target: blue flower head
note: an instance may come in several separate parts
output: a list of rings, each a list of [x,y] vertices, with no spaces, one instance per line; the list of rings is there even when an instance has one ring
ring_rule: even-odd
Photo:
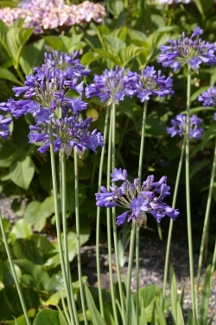
[[[168,45],[161,46],[161,53],[158,58],[158,62],[161,62],[164,67],[170,66],[174,71],[180,70],[184,65],[189,64],[192,69],[197,73],[198,73],[201,63],[205,63],[210,65],[214,65],[216,61],[215,53],[216,49],[215,45],[208,42],[203,41],[200,37],[203,32],[200,27],[196,27],[190,37],[186,37],[183,31],[181,38],[176,40],[168,40]]]
[[[108,191],[105,187],[101,186],[101,192],[95,194],[96,196],[96,204],[97,206],[109,208],[119,206],[127,210],[117,217],[117,225],[123,224],[126,220],[129,221],[133,219],[137,223],[138,229],[143,223],[146,227],[147,219],[146,213],[150,214],[159,222],[166,215],[175,220],[179,214],[178,210],[174,209],[163,202],[163,199],[170,194],[169,190],[170,190],[166,183],[168,177],[164,176],[158,181],[154,183],[154,176],[150,175],[141,185],[140,179],[135,179],[133,183],[129,182],[127,176],[127,171],[125,170],[115,168],[113,173],[111,173],[112,182],[120,181],[123,183],[119,186],[113,185]]]
[[[185,135],[186,131],[186,115],[185,115],[180,114],[176,116],[176,118],[171,120],[172,127],[167,127],[167,133],[171,135],[171,137],[173,137],[178,134],[181,137]],[[200,127],[201,121],[202,120],[195,115],[192,115],[190,118],[190,138],[193,138],[200,139],[204,130],[204,129]]]
[[[77,57],[77,52],[72,53],[72,55],[65,53],[59,53],[57,50],[52,53],[44,53],[44,62],[40,68],[34,68],[35,73],[26,77],[25,85],[21,87],[12,87],[16,97],[23,95],[23,99],[17,101],[10,99],[8,103],[11,112],[14,117],[17,118],[30,112],[36,119],[36,123],[43,123],[48,121],[55,113],[55,112],[61,108],[63,117],[67,116],[68,112],[77,115],[87,106],[81,99],[81,97],[71,98],[68,94],[70,90],[77,92],[78,96],[81,96],[83,91],[83,78],[89,73],[76,57]]]
[[[93,84],[86,86],[86,97],[89,98],[95,96],[100,98],[102,102],[107,102],[107,105],[110,105],[112,102],[117,104],[124,99],[125,96],[133,96],[135,91],[132,86],[131,79],[132,75],[126,74],[124,68],[117,67],[113,70],[104,70],[103,74],[99,76],[100,75],[95,75],[93,80]]]
[[[150,99],[150,96],[155,96],[164,97],[168,95],[173,95],[174,91],[172,90],[173,82],[172,78],[170,77],[166,78],[166,77],[161,75],[161,71],[159,70],[156,74],[156,70],[152,67],[148,66],[145,69],[141,70],[141,74],[139,75],[135,73],[134,76],[134,86],[136,90],[137,97],[140,98],[141,102],[143,102]]]
[[[85,150],[90,149],[95,152],[96,152],[98,146],[104,146],[104,140],[102,134],[98,131],[96,129],[91,132],[89,130],[91,118],[84,120],[75,115],[68,118],[59,118],[61,119],[52,118],[52,124],[54,147],[55,152],[59,151],[63,154],[64,152],[68,158],[69,157],[73,147],[80,158],[84,155]],[[44,124],[34,126],[30,126],[29,141],[31,143],[37,142],[38,143],[42,143],[42,147],[39,147],[38,151],[43,154],[49,149],[50,144],[50,140],[48,126],[45,122]]]

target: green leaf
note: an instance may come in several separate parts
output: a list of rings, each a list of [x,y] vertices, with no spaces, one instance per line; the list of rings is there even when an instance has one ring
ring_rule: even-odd
[[[31,229],[27,223],[25,219],[20,219],[20,220],[16,222],[16,223],[13,227],[9,235],[9,237],[13,240],[14,240],[18,238],[27,238],[32,235],[32,233]]]
[[[97,60],[102,57],[101,56],[101,55],[97,53],[93,52],[88,52],[84,54],[81,59],[81,64],[88,66],[88,65]]]
[[[39,251],[36,244],[31,238],[26,239],[20,238],[14,242],[13,249],[15,255],[17,259],[27,259],[33,262],[33,263],[42,265],[43,263],[43,258],[42,254],[40,250]]]
[[[142,52],[142,48],[139,47],[133,44],[131,44],[125,48],[121,49],[119,54],[122,61],[122,66],[126,66],[130,60],[134,59]]]
[[[37,314],[35,319],[33,323],[33,325],[43,325],[41,324],[48,325],[61,325],[59,318],[59,312],[51,309],[43,309]]]
[[[211,269],[211,265],[209,265],[206,270],[206,273],[204,283],[202,290],[201,300],[200,302],[200,306],[199,321],[201,325],[203,325],[207,324],[208,318],[208,311],[209,301],[211,289],[212,278]]]
[[[19,266],[22,272],[22,274],[27,274],[33,277],[34,281],[34,287],[38,289],[36,290],[45,290],[46,287],[48,282],[49,282],[50,278],[47,272],[43,269],[41,265],[38,265],[34,263],[27,259],[16,259],[18,260],[14,260],[14,264]]]
[[[0,283],[3,283],[4,286],[7,286],[14,285],[14,281],[13,274],[12,274],[9,262],[4,261],[0,261]],[[19,267],[17,266],[15,266],[15,271],[18,279],[20,279],[21,275],[21,271]]]
[[[41,203],[37,201],[33,201],[28,204],[26,208],[24,213],[24,217],[29,225],[34,227],[35,230],[40,231],[44,228],[46,222],[46,218],[50,217],[54,212],[54,201],[53,196],[52,196],[45,198],[44,202]]]
[[[6,39],[8,48],[13,58],[14,62],[15,68],[18,68],[20,55],[23,48],[26,43],[32,34],[33,30],[33,28],[31,29],[29,29],[21,27],[10,27],[7,33],[7,35]]]
[[[171,298],[170,296],[171,304],[171,311],[173,322],[173,324],[177,325],[177,304],[178,300],[177,291],[176,279],[173,267],[172,268],[172,264],[170,267],[170,283],[171,293],[170,291]]]
[[[33,162],[31,158],[27,156],[28,157],[24,157],[20,160],[13,162],[9,169],[11,180],[17,185],[26,190],[28,189],[32,179],[34,175],[35,169]]]
[[[16,318],[23,314],[23,311],[20,302],[16,287],[14,286],[8,286],[6,287],[0,291],[0,299],[1,303],[0,314],[0,319],[1,321],[7,319],[7,320],[12,319],[13,319],[13,323],[12,324],[14,325],[14,317]],[[32,309],[40,305],[39,294],[32,289],[28,288],[24,288],[22,287],[21,289],[22,291],[26,306],[27,309],[30,313],[30,309]]]
[[[39,40],[39,41],[27,46],[23,48],[19,61],[21,67],[26,76],[32,73],[33,72],[33,68],[36,67],[40,66],[42,61],[43,61],[44,53],[43,49],[44,47],[44,41],[43,39]]]
[[[44,36],[45,41],[47,45],[51,46],[54,50],[56,50],[60,52],[67,52],[67,48],[64,43],[62,39],[58,36]]]
[[[7,69],[0,67],[0,78],[3,79],[11,81],[17,84],[22,86],[24,84],[22,83],[17,79],[13,73],[12,73]]]
[[[7,40],[7,34],[9,29],[7,25],[2,21],[4,20],[0,20],[0,42],[10,57],[11,55],[11,53],[8,47]]]
[[[87,286],[86,285],[84,286],[86,299],[88,307],[88,308],[90,312],[92,323],[94,325],[106,325],[106,324],[104,320],[101,315],[97,309],[91,294]]]
[[[183,314],[180,302],[178,300],[177,305],[177,311],[176,309],[177,313],[176,314],[178,322],[177,324],[180,325],[185,325],[184,320]]]
[[[163,311],[158,302],[155,302],[155,313],[157,318],[158,316],[158,324],[161,325],[165,325],[167,324],[166,321]],[[176,325],[178,324],[179,325],[181,324],[177,323]]]
[[[122,49],[126,47],[126,45],[124,41],[123,41],[119,38],[109,35],[104,35],[104,39],[107,46],[107,50],[109,51],[109,48],[112,47],[117,53]]]

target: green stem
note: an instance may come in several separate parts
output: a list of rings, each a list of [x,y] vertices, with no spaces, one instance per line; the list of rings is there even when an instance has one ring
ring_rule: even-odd
[[[163,297],[164,299],[165,298],[166,290],[167,279],[168,273],[168,267],[170,251],[171,239],[172,235],[173,225],[174,220],[172,219],[170,219],[169,226],[168,236],[167,240],[166,253],[164,270],[164,274],[163,291]],[[185,149],[185,138],[184,138],[181,150],[181,153],[178,168],[175,184],[174,193],[173,195],[172,208],[175,208],[178,190],[180,178],[183,162],[184,155]],[[164,302],[166,301],[163,299],[163,303]]]
[[[88,323],[86,313],[86,307],[82,279],[81,257],[80,244],[80,232],[79,213],[79,199],[78,194],[79,196],[78,181],[78,157],[76,151],[76,149],[74,149],[74,168],[75,188],[75,212],[76,224],[77,244],[77,255],[78,271],[78,275],[80,291],[81,304],[84,318],[84,321],[85,325],[89,324]]]
[[[111,235],[111,218],[110,209],[107,209],[107,232],[108,252],[109,268],[110,284],[111,296],[113,312],[114,317],[115,325],[119,325],[118,320],[116,303],[115,290],[113,282],[112,258],[112,254]],[[110,184],[110,179],[112,151],[112,124],[112,116],[113,112],[111,109],[110,120],[109,135],[108,140],[109,138],[108,145],[108,149],[107,168],[107,187],[109,190]]]
[[[68,280],[68,285],[70,282],[70,276],[69,259],[68,248],[67,231],[67,227],[66,208],[66,179],[65,160],[65,156],[64,152],[61,156],[60,162],[61,166],[61,194],[62,214],[62,224],[63,228],[64,244],[64,250],[65,262],[66,272]]]
[[[115,208],[112,208],[112,221],[113,231],[114,247],[116,263],[117,274],[120,299],[122,310],[124,310],[124,304],[123,291],[121,277],[120,267],[119,260],[118,241],[117,233],[116,218],[116,212]],[[114,102],[112,105],[112,112],[111,116],[112,118],[111,122],[112,128],[112,139],[111,144],[112,142],[112,149],[111,147],[112,153],[112,171],[114,171],[115,165],[115,141],[116,135],[115,137],[116,121],[116,107]],[[122,314],[124,318],[124,313],[124,311]],[[123,324],[125,321],[123,318]],[[115,183],[111,184],[114,185],[114,184]]]
[[[186,106],[187,110],[186,119],[186,147],[185,151],[186,165],[186,196],[187,218],[187,225],[188,239],[189,261],[190,277],[191,289],[192,307],[193,319],[196,319],[196,310],[194,286],[194,275],[193,254],[192,235],[191,216],[190,195],[190,107],[191,85],[191,68],[189,64],[188,63],[188,68],[187,89],[187,102]]]
[[[100,311],[103,318],[104,318],[104,310],[102,292],[101,278],[100,267],[100,217],[100,211],[101,211],[100,207],[97,207],[96,228],[96,258],[97,272],[98,290],[100,309]],[[103,167],[105,152],[108,125],[109,115],[109,110],[107,106],[106,111],[104,126],[104,130],[103,135],[104,133],[104,145],[102,148],[100,159],[99,171],[98,180],[98,192],[99,192],[102,181]]]
[[[136,234],[137,230],[136,223],[133,219],[132,222],[130,244],[129,258],[128,267],[127,281],[126,288],[126,320],[125,325],[129,325],[130,323],[130,309],[131,291],[131,279],[133,262],[134,250],[134,246]]]
[[[31,325],[30,318],[29,320],[28,313],[23,296],[17,277],[14,265],[12,261],[12,259],[9,247],[4,229],[2,215],[1,210],[0,212],[0,226],[5,247],[9,262],[10,266],[12,272],[16,287],[19,297],[19,298],[23,311],[26,321],[27,325]]]
[[[54,204],[56,223],[56,227],[58,242],[59,253],[60,257],[60,261],[65,288],[69,311],[71,322],[72,323],[74,323],[74,318],[76,319],[77,312],[76,309],[75,305],[73,303],[74,299],[72,298],[73,294],[74,293],[70,291],[70,289],[68,285],[68,281],[65,264],[63,251],[63,247],[61,235],[60,217],[59,210],[59,204],[57,188],[56,174],[55,157],[53,141],[52,124],[52,120],[50,119],[49,127],[50,147],[51,168],[52,174],[53,192],[54,200]],[[77,320],[74,324],[79,324]]]
[[[207,200],[205,216],[204,221],[202,237],[201,241],[199,257],[198,266],[197,280],[196,293],[198,296],[198,291],[200,283],[201,272],[203,259],[204,245],[205,247],[206,238],[208,230],[209,221],[210,215],[210,211],[212,196],[214,186],[214,182],[216,166],[216,138],[215,141],[215,146],[214,157],[212,167],[211,175],[210,180],[209,191]]]
[[[138,173],[138,177],[140,180],[141,183],[142,177],[143,161],[144,153],[145,133],[146,118],[147,114],[148,101],[145,101],[143,107],[143,112],[141,130],[141,136],[140,147],[139,160]],[[136,235],[136,246],[135,250],[136,258],[136,324],[139,325],[139,242],[140,240],[139,231],[137,228]]]

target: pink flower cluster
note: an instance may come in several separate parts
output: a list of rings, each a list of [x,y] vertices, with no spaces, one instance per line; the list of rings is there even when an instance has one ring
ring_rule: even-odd
[[[102,22],[104,16],[106,16],[106,12],[104,8],[101,4],[97,4],[87,1],[77,5],[68,5],[64,3],[64,0],[22,0],[17,8],[10,8],[6,7],[0,10],[0,18],[9,26],[14,22],[19,19],[24,19],[24,27],[29,28],[34,28],[34,33],[37,34],[43,33],[43,30],[52,29],[62,26],[68,26],[84,24],[88,23],[92,21],[97,22]]]

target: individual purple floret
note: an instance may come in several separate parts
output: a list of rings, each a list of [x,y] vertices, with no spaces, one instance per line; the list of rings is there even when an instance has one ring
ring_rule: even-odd
[[[99,76],[100,75],[95,75],[93,80],[93,84],[87,85],[86,88],[86,97],[89,98],[95,96],[100,98],[102,102],[107,101],[107,105],[114,103],[118,104],[119,102],[123,100],[125,96],[133,96],[135,90],[131,86],[131,77],[135,77],[134,76],[126,74],[124,68],[117,67],[113,70],[104,70],[103,74]]]
[[[75,148],[77,153],[80,158],[83,156],[85,150],[90,149],[95,152],[96,152],[98,146],[104,146],[104,140],[102,134],[98,131],[96,129],[91,132],[88,130],[90,126],[91,118],[83,120],[75,115],[68,118],[64,118],[58,119],[52,118],[52,127],[54,147],[55,152],[59,151],[63,154],[64,152],[68,158],[69,157],[73,148]],[[44,144],[37,150],[43,154],[49,149],[50,144],[50,140],[48,127],[47,123],[42,125],[30,126],[29,141],[31,143],[37,142],[41,142]]]
[[[212,65],[216,63],[215,50],[216,52],[216,45],[202,40],[200,36],[203,32],[200,27],[196,27],[190,37],[186,37],[184,31],[182,34],[182,38],[175,40],[168,40],[168,45],[161,46],[161,53],[158,58],[158,62],[161,62],[164,67],[170,66],[175,71],[180,70],[185,64],[189,64],[192,69],[197,73],[202,62],[207,64]]]
[[[11,98],[8,102],[8,106],[13,116],[17,118],[30,112],[35,117],[37,123],[41,123],[46,122],[54,115],[55,111],[61,108],[63,117],[67,116],[68,112],[77,115],[87,108],[87,104],[82,101],[81,97],[73,98],[67,96],[68,92],[72,90],[77,92],[80,95],[82,95],[83,87],[83,79],[90,71],[85,69],[85,68],[76,57],[77,57],[77,52],[72,53],[72,55],[65,53],[59,53],[56,51],[52,53],[45,53],[44,58],[44,64],[39,68],[35,68],[35,73],[26,77],[25,85],[20,87],[20,86],[13,87],[16,97],[23,95],[24,99],[16,101]]]
[[[163,176],[158,182],[154,182],[154,176],[150,175],[142,184],[139,178],[135,179],[133,183],[129,182],[127,178],[127,171],[125,170],[115,168],[113,173],[111,173],[111,182],[121,181],[123,182],[121,186],[113,185],[115,186],[110,186],[110,191],[103,186],[101,186],[101,192],[96,194],[96,205],[100,207],[105,207],[109,208],[119,206],[128,210],[118,216],[116,224],[119,225],[123,224],[126,220],[129,221],[133,219],[137,222],[138,229],[143,223],[146,227],[147,218],[145,213],[150,213],[159,222],[166,215],[175,220],[179,214],[178,210],[174,209],[162,201],[168,195],[170,195],[170,187],[166,185],[167,177]]]
[[[134,86],[136,90],[137,97],[140,98],[141,102],[143,102],[147,100],[149,100],[151,95],[154,96],[164,97],[168,95],[173,95],[174,91],[172,90],[173,82],[172,78],[170,77],[166,78],[166,77],[161,75],[161,71],[159,70],[156,74],[156,70],[152,67],[148,66],[145,69],[141,70],[141,74],[139,76],[136,72],[134,75]]]
[[[9,128],[10,123],[12,122],[12,118],[5,118],[4,116],[0,115],[0,137],[3,137],[1,138],[7,139],[10,133]]]
[[[171,120],[172,127],[167,127],[167,133],[171,135],[171,137],[173,137],[178,134],[181,137],[185,135],[186,131],[186,115],[185,115],[180,114],[176,116],[176,118]],[[201,119],[196,116],[197,115],[192,115],[190,118],[190,138],[193,138],[200,139],[204,130],[204,129],[199,127],[201,123]]]

